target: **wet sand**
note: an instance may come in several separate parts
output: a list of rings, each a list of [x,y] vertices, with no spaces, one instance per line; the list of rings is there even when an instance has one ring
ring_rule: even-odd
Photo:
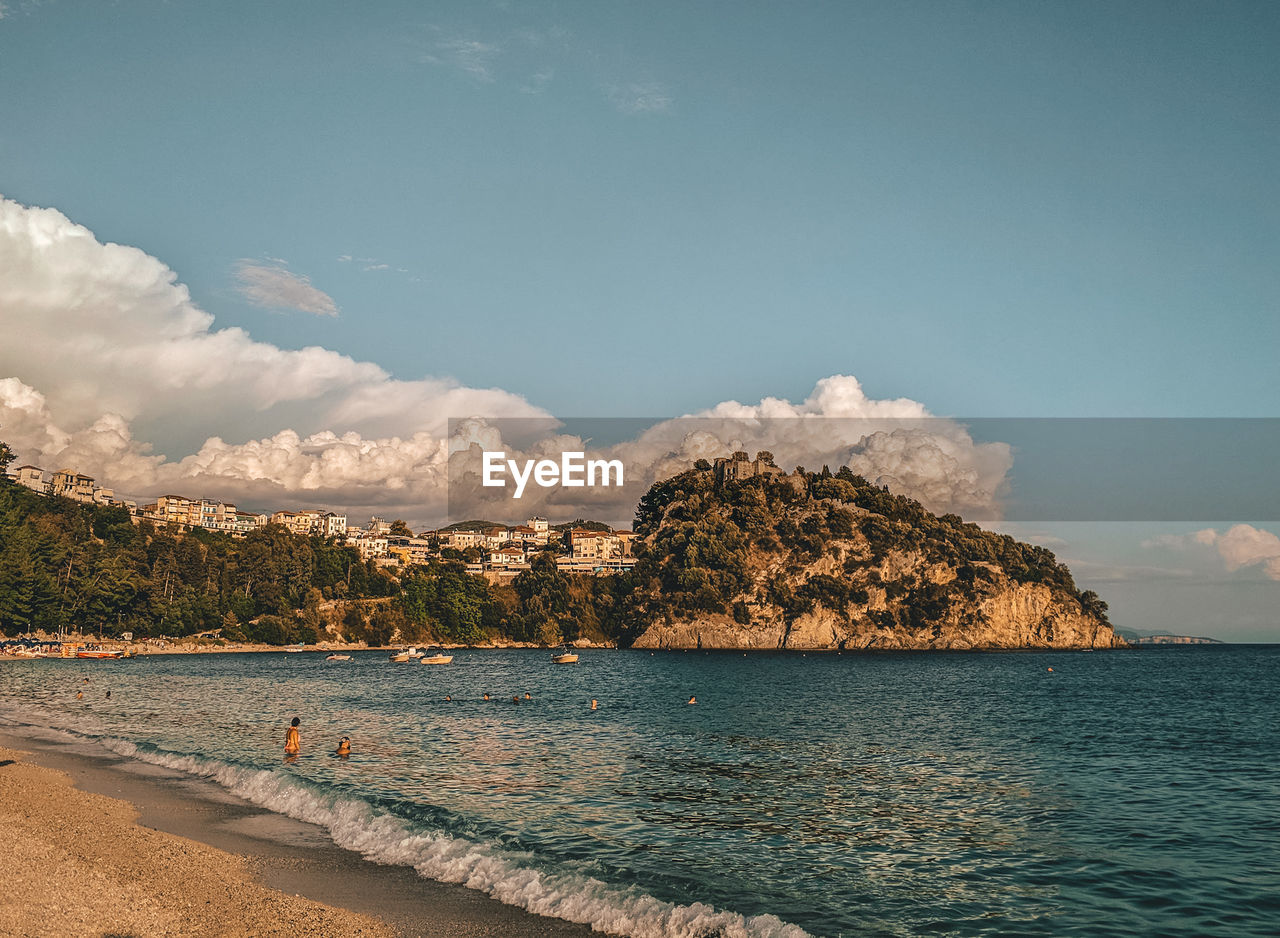
[[[5,731],[0,733],[0,821],[8,849],[0,851],[0,934],[20,936],[241,936],[294,935],[422,938],[581,938],[592,933],[589,928],[525,912],[463,887],[424,880],[410,868],[378,865],[333,844],[326,831],[316,826],[262,810],[211,783],[165,768],[123,759],[90,744],[64,744]]]

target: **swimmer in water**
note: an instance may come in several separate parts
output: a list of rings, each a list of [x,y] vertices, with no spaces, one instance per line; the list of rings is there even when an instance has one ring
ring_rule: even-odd
[[[445,700],[447,702],[452,702],[452,698],[451,695],[446,695]]]
[[[340,757],[345,758],[350,755],[350,744],[349,737],[343,736],[339,742],[336,751],[336,755]]]
[[[300,719],[294,716],[287,731],[284,749],[286,755],[291,755],[296,756],[300,751],[300,736],[299,731]]]
[[[489,701],[491,696],[487,693],[486,692],[483,696],[483,700],[485,701]]]
[[[531,694],[527,692],[524,695],[524,699],[527,700],[531,700]]]
[[[590,704],[590,708],[593,712],[598,709],[598,702],[596,698],[592,698]]]
[[[691,696],[688,701],[688,705],[693,705],[697,703],[696,696]]]

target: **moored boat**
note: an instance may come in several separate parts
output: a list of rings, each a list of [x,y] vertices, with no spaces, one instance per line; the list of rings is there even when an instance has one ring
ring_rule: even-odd
[[[427,649],[420,659],[420,664],[444,664],[451,663],[453,659],[452,655],[447,653],[441,648],[436,646]]]
[[[579,659],[578,654],[568,644],[562,644],[553,650],[551,661],[557,664],[562,664],[577,663]]]
[[[330,653],[325,659],[327,661],[347,661],[352,660],[352,656],[349,654]]]

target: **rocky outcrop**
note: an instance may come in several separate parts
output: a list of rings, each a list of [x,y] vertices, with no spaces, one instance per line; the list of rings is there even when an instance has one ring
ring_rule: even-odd
[[[828,481],[798,472],[784,480],[762,480],[755,491],[734,490],[689,475],[672,482],[672,496],[653,508],[646,526],[641,567],[649,585],[637,607],[643,624],[632,647],[654,649],[795,650],[872,650],[1097,649],[1126,646],[1105,618],[1106,606],[1094,594],[1077,592],[1068,570],[1047,551],[967,525],[954,516],[934,517],[909,500],[895,499],[857,479],[834,489],[843,498],[814,498],[813,492],[833,489]],[[857,505],[855,498],[885,510],[880,513]]]
[[[1078,603],[1055,596],[1048,587],[1015,583],[970,607],[955,608],[942,626],[927,630],[879,626],[869,619],[855,616],[851,619],[823,607],[797,617],[790,625],[761,618],[743,625],[724,615],[710,615],[687,621],[657,623],[644,630],[632,647],[654,649],[780,650],[832,651],[839,650],[970,650],[1026,648],[1095,649],[1122,647],[1126,644],[1111,627],[1083,613]]]

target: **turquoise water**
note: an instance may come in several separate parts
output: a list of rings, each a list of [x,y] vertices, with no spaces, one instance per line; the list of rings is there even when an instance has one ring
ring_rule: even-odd
[[[545,651],[460,651],[451,665],[390,664],[383,653],[364,653],[340,664],[309,653],[151,657],[129,661],[6,661],[0,664],[0,717],[99,739],[119,753],[205,775],[261,805],[326,825],[338,842],[385,862],[405,863],[434,878],[471,885],[508,902],[627,935],[1275,935],[1280,907],[1280,646],[1215,646],[1129,652],[822,656],[584,651],[577,666],[552,666]],[[293,715],[301,716],[303,754],[293,765],[282,762],[283,731]],[[330,755],[341,734],[353,738],[350,760]]]

